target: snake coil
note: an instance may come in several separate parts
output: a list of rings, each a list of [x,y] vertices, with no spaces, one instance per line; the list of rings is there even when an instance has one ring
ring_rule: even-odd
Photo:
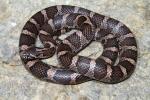
[[[61,5],[55,5],[57,6],[52,6],[44,9],[38,12],[29,19],[24,26],[21,33],[19,44],[19,51],[21,59],[27,70],[40,79],[59,84],[79,84],[91,80],[95,80],[106,83],[118,83],[128,78],[134,71],[137,60],[137,46],[135,38],[133,34],[128,27],[119,21],[114,19],[88,10],[80,7],[75,6]],[[77,53],[90,44],[93,40],[101,43],[103,47],[103,52],[97,59],[93,59],[86,57],[77,55]],[[44,63],[41,59],[46,59],[53,56],[56,52],[57,56],[60,63],[64,68],[58,68],[55,66]],[[59,39],[59,36],[74,29],[77,30],[63,40]],[[36,47],[36,41],[38,37],[39,37],[44,47]]]

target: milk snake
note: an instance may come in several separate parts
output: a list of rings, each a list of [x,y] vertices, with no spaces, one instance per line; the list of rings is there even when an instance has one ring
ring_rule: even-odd
[[[52,6],[44,9],[40,11],[35,14],[27,21],[22,30],[19,43],[19,51],[21,59],[26,69],[39,79],[59,84],[79,84],[88,81],[92,80],[96,80],[101,82],[113,84],[114,83],[118,83],[130,77],[134,70],[137,60],[137,46],[135,38],[133,34],[128,27],[119,21],[115,19],[102,15],[80,7],[75,6],[63,5],[55,5],[57,6]],[[93,40],[101,43],[103,47],[103,51],[101,55],[97,59],[93,59],[86,57],[77,55],[77,53],[90,44]],[[53,56],[56,52],[59,62],[62,67],[58,68],[55,66],[44,63],[41,59],[46,59]],[[77,30],[63,40],[60,39],[59,36],[72,30]],[[37,47],[36,43],[38,36],[43,44],[43,47]]]

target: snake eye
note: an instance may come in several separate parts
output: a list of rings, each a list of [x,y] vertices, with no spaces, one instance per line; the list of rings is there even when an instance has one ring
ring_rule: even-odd
[[[101,43],[104,44],[106,43],[106,40],[104,39],[102,39]]]

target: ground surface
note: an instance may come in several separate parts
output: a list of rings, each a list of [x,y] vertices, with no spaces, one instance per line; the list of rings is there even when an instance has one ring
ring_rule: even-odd
[[[0,38],[1,36],[0,43],[0,100],[150,100],[150,1],[148,0],[35,0],[0,0]],[[21,30],[25,23],[33,14],[42,9],[49,6],[55,5],[58,4],[66,4],[80,6],[105,15],[110,16],[121,21],[127,25],[132,30],[135,35],[137,39],[139,51],[138,60],[137,66],[135,71],[131,78],[125,81],[118,84],[112,85],[108,85],[101,83],[93,81],[74,86],[68,86],[58,85],[41,81],[37,79],[30,74],[26,71],[21,63],[18,53],[18,42]],[[97,48],[97,44],[93,44],[88,47],[85,52],[82,52],[83,55],[87,55],[94,58],[98,51],[101,51],[101,47]],[[52,64],[52,63],[56,64],[56,60],[53,59],[48,62]]]

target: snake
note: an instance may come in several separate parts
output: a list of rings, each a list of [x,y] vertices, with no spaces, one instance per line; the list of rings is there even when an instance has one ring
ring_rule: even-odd
[[[126,25],[119,21],[115,19],[89,10],[81,7],[70,5],[56,5],[45,8],[39,11],[30,18],[25,24],[22,29],[19,42],[19,54],[22,62],[25,67],[32,75],[41,80],[57,84],[69,85],[73,85],[80,84],[85,82],[94,80],[100,82],[111,84],[119,83],[129,78],[132,74],[134,72],[137,61],[138,50],[136,40],[134,35],[131,31]],[[101,44],[103,48],[102,54],[95,59],[79,55],[77,54],[81,51],[94,41]],[[48,64],[41,60],[47,59],[51,57],[56,54],[60,67]],[[41,42],[43,46],[37,46],[38,38]],[[67,35],[67,33],[70,34],[63,39],[59,38],[63,35]]]

